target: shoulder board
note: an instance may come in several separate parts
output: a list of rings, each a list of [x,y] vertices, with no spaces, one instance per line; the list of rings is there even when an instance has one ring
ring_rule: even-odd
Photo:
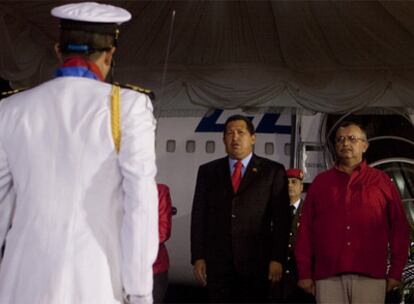
[[[121,84],[117,82],[112,83],[119,86],[122,88],[130,89],[131,90],[148,95],[151,100],[153,100],[155,99],[155,95],[154,92],[148,89],[143,88],[139,86],[130,84]]]
[[[7,91],[1,92],[0,97],[0,99],[6,98],[20,92],[27,90],[29,88],[21,88],[23,89],[18,89]]]

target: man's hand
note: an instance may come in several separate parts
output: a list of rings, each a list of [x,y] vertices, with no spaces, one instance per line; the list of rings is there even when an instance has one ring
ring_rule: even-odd
[[[206,263],[204,259],[199,259],[197,260],[196,260],[193,267],[193,271],[195,278],[201,285],[205,287],[207,284],[206,264]]]
[[[309,293],[315,296],[315,288],[314,281],[311,279],[303,279],[298,281],[298,286],[308,293]]]
[[[272,284],[276,284],[275,283],[280,281],[282,277],[283,269],[282,264],[278,262],[274,261],[271,261],[269,265],[268,279],[270,280]]]
[[[386,291],[389,292],[397,288],[400,284],[400,282],[394,279],[390,278],[388,278],[386,284]]]

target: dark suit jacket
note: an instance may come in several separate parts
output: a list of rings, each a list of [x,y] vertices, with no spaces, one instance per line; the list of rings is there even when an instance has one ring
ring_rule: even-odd
[[[203,165],[199,168],[193,204],[191,226],[191,241],[192,263],[198,259],[205,259],[207,264],[207,274],[219,274],[226,271],[230,265],[234,265],[238,273],[245,275],[253,275],[261,273],[267,273],[270,260],[278,261],[284,263],[286,255],[291,221],[287,185],[287,179],[284,167],[279,163],[253,155],[247,167],[237,194],[233,193],[228,159],[227,157],[213,161]]]
[[[301,199],[297,209],[292,219],[291,230],[289,235],[288,256],[285,267],[284,266],[285,273],[293,276],[297,279],[298,276],[297,271],[296,262],[294,252],[294,245],[296,240],[296,236],[303,205],[303,200]]]

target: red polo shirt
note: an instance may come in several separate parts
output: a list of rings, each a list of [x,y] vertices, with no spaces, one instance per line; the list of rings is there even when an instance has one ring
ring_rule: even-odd
[[[157,184],[159,200],[159,249],[157,258],[153,266],[153,273],[155,274],[168,271],[169,265],[169,258],[167,249],[164,243],[170,238],[172,222],[172,204],[169,189],[167,185],[161,184]]]
[[[322,173],[315,178],[308,192],[302,211],[301,221],[295,247],[295,252],[300,279],[323,279],[343,273],[357,273],[375,278],[387,278],[387,256],[389,247],[391,266],[388,272],[388,277],[400,280],[403,268],[407,262],[409,243],[409,227],[403,206],[396,187],[384,172],[370,167],[363,161],[350,175],[341,171],[335,167]]]

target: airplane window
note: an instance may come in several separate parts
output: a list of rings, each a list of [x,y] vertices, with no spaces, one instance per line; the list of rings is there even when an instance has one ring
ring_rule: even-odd
[[[166,145],[166,151],[170,153],[174,153],[176,149],[176,144],[175,140],[167,140]]]
[[[265,154],[268,155],[273,155],[274,153],[274,143],[270,142],[266,142],[268,143],[265,143]]]
[[[214,153],[215,151],[215,142],[210,140],[208,141],[206,141],[206,153]]]
[[[186,152],[189,153],[194,153],[196,149],[196,144],[194,140],[188,140],[186,143]]]

